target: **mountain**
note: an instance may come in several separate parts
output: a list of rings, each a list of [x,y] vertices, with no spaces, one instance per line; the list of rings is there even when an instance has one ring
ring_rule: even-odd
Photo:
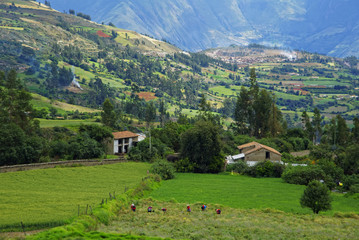
[[[79,0],[75,1],[69,0],[51,0],[52,7],[61,11],[67,11],[71,9],[88,14],[97,22],[113,23],[118,27],[128,29],[147,34],[159,39],[166,39],[183,49],[193,51],[198,51],[213,47],[226,46],[233,44],[242,45],[250,43],[256,43],[281,46],[342,57],[353,55],[359,56],[359,12],[357,11],[359,4],[358,0],[283,0],[279,1],[267,0],[170,0],[163,1],[157,0]]]

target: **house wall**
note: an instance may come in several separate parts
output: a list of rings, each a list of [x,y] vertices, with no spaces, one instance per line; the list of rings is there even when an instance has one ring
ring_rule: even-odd
[[[110,143],[112,147],[111,150],[114,151],[110,154],[117,154],[121,152],[124,153],[125,151],[125,146],[128,146],[127,154],[129,152],[131,148],[135,145],[136,142],[138,142],[138,137],[135,138],[131,138],[119,139],[114,140]],[[120,148],[123,150],[119,151],[119,149]],[[127,144],[126,142],[127,139]]]
[[[252,153],[248,154],[245,155],[245,161],[263,161],[267,160],[274,161],[281,161],[281,156],[275,153],[269,151],[265,149],[261,149],[257,151]],[[266,159],[266,152],[270,152],[270,158],[268,159]]]
[[[118,150],[119,140],[115,139],[117,140],[114,140],[113,145],[113,154],[119,153],[118,152]]]

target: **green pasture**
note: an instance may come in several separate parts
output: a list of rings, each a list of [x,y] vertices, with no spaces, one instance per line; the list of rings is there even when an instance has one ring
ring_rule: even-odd
[[[151,195],[154,199],[165,201],[170,201],[172,198],[181,203],[186,203],[191,204],[199,202],[210,204],[219,204],[233,208],[246,209],[264,209],[268,208],[275,209],[290,213],[311,213],[311,209],[301,208],[299,200],[306,186],[288,184],[284,183],[282,179],[270,178],[253,178],[245,176],[217,175],[201,174],[177,174],[175,179],[169,181],[165,181],[160,188],[154,191]],[[332,204],[333,209],[325,213],[331,215],[336,212],[355,212],[359,213],[359,199],[346,198],[341,194],[334,194],[333,192],[332,196],[334,200]]]
[[[109,198],[109,192],[119,194],[123,193],[125,189],[133,187],[140,182],[141,178],[145,176],[150,164],[129,162],[117,164],[88,167],[75,167],[57,168],[6,173],[0,173],[0,182],[2,183],[0,189],[0,229],[6,229],[6,226],[18,228],[21,221],[26,225],[35,225],[42,227],[49,223],[61,223],[78,214],[78,206],[80,206],[80,210],[82,214],[88,205],[93,208],[101,203],[102,199]]]
[[[226,96],[236,95],[237,93],[237,92],[232,90],[232,85],[231,88],[227,88],[224,86],[214,86],[216,87],[212,87],[208,89],[214,92],[212,93],[217,93],[217,96],[222,96],[222,94]],[[238,92],[239,94],[239,91]]]
[[[98,122],[94,122],[96,121],[92,119],[80,120],[58,120],[39,119],[36,119],[40,121],[40,127],[43,128],[62,127],[71,127],[78,126],[82,124],[84,125],[95,124],[101,124]]]
[[[108,234],[113,234],[118,233],[167,238],[182,239],[295,239],[357,239],[359,234],[359,222],[355,217],[359,216],[354,214],[352,219],[347,217],[342,218],[329,216],[298,215],[270,209],[264,209],[260,210],[256,209],[239,209],[231,208],[214,204],[207,204],[207,210],[202,212],[200,208],[201,203],[190,204],[191,213],[186,212],[186,203],[165,202],[148,199],[137,201],[137,209],[135,213],[131,212],[128,208],[119,212],[118,217],[107,226],[103,225],[99,227],[98,231]],[[147,213],[147,206],[152,206],[155,212],[151,213]],[[215,208],[220,208],[223,212],[219,215],[215,213]],[[164,213],[159,209],[166,208],[168,212]]]

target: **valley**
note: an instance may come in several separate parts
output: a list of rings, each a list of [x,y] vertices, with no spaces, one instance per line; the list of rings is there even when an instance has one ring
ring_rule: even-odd
[[[69,166],[61,165],[54,168],[0,173],[0,239],[265,239],[282,238],[333,239],[356,239],[358,235],[359,203],[359,61],[357,55],[355,23],[340,30],[335,20],[293,33],[298,24],[314,20],[321,2],[286,0],[275,6],[268,0],[249,1],[225,0],[219,6],[217,1],[134,1],[130,4],[125,1],[60,1],[2,0],[0,4],[0,166],[92,159],[100,164],[102,159],[122,158],[124,163],[86,167],[79,162]],[[314,183],[322,193],[316,203],[326,206],[318,210],[301,200]],[[264,155],[251,166],[241,146],[253,146]],[[200,17],[213,13],[205,26],[212,26],[210,38],[204,34],[193,13]],[[341,2],[329,1],[325,9],[348,9],[353,0]],[[274,18],[265,23],[268,12],[253,13],[252,8],[258,4],[272,10]],[[126,30],[115,26],[138,26],[137,15],[144,22],[156,21],[153,27],[141,22],[141,31]],[[326,45],[320,46],[310,38],[329,40]],[[304,45],[287,48],[287,44],[302,40]],[[116,155],[121,139],[127,150]],[[123,133],[130,134],[132,138],[115,138]],[[208,204],[207,211],[200,211],[201,204]],[[318,17],[334,17],[324,11]],[[198,24],[188,29],[187,20]],[[129,210],[132,203],[138,207],[136,211]],[[267,44],[276,33],[277,41]],[[146,212],[150,204],[156,212]],[[150,6],[152,10],[143,14],[144,8]],[[186,212],[186,205],[192,206],[192,212]],[[237,10],[226,15],[228,8]],[[164,13],[155,16],[156,10]],[[220,207],[221,215],[215,212]],[[274,30],[267,26],[278,26]]]

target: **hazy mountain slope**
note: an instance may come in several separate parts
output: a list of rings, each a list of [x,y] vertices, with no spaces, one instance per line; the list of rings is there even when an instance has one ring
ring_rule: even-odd
[[[160,39],[167,39],[183,49],[195,51],[218,46],[225,46],[231,44],[244,44],[250,42],[255,42],[280,45],[338,56],[355,55],[359,56],[359,37],[358,33],[359,21],[359,12],[357,11],[359,4],[358,0],[317,0],[313,1],[307,0],[200,0],[193,1],[189,0],[169,0],[165,1],[155,0],[134,0],[130,1],[124,0],[51,0],[53,7],[62,11],[71,8],[91,15],[96,22],[112,22],[119,27],[129,29],[148,34]]]

